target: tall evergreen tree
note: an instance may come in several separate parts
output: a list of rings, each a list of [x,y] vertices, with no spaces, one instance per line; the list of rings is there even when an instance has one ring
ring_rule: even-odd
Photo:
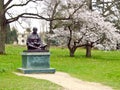
[[[8,44],[10,44],[10,41],[11,37],[10,39],[11,34],[10,36],[11,32],[10,27],[8,24],[6,31],[6,39],[5,43]]]
[[[13,26],[11,33],[11,43],[15,42],[14,41],[18,42],[17,37],[18,37],[16,28],[14,27]]]
[[[16,28],[14,26],[11,31],[9,26],[8,26],[6,34],[6,39],[5,43],[8,44],[12,44],[15,40],[17,42],[18,41],[17,38],[18,37]]]

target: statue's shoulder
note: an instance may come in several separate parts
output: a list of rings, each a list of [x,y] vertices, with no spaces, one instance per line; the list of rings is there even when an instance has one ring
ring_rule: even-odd
[[[37,34],[36,33],[37,37],[41,37]]]
[[[27,38],[30,38],[34,35],[31,34],[27,36],[29,37]]]

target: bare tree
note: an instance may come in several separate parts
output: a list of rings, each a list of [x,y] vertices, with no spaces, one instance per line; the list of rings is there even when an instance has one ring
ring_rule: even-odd
[[[44,3],[46,7],[45,10],[45,11],[47,14],[50,19],[51,17],[51,19],[49,23],[49,29],[50,31],[48,32],[52,34],[53,32],[52,28],[53,30],[53,19],[55,18],[57,11],[56,11],[60,3],[60,0],[48,0],[50,1],[46,0],[45,1],[45,3]]]
[[[7,3],[6,1],[5,3],[6,0],[0,0],[0,54],[5,54],[5,43],[6,33],[7,25],[9,25],[9,23],[16,21],[21,17],[27,17],[38,18],[45,19],[45,18],[37,14],[27,13],[23,13],[13,17],[14,16],[11,16],[8,12],[9,10],[15,7],[18,8],[16,7],[20,7],[25,6],[31,2],[35,2],[34,3],[42,0],[27,0],[24,2],[20,1],[22,2],[18,4],[12,4],[14,0],[7,0]],[[7,14],[11,17],[7,19],[6,14]]]
[[[52,18],[54,17],[54,13],[57,6],[57,5],[56,3],[54,7],[55,9],[53,11],[53,15],[50,17],[45,17],[41,15],[42,14],[38,12],[34,13],[27,12],[23,12],[17,15],[13,15],[13,12],[11,13],[8,11],[14,8],[22,7],[20,8],[22,8],[27,5],[31,3],[32,2],[38,4],[36,3],[43,1],[41,0],[19,0],[19,3],[16,4],[12,2],[15,0],[6,0],[8,1],[4,0],[0,0],[0,54],[5,54],[5,43],[6,31],[7,25],[8,25],[13,22],[19,20],[19,18],[30,18],[39,19],[43,19],[47,21],[51,21],[51,24],[53,20],[63,20],[67,18],[58,17],[60,18],[55,17],[57,18]],[[6,16],[7,14],[9,17],[8,19]],[[39,4],[38,6],[40,6]],[[51,25],[52,27],[52,24]]]
[[[92,10],[96,10],[100,12],[106,19],[106,20],[111,22],[114,23],[117,28],[120,29],[120,1],[118,0],[97,0],[92,2],[92,6],[94,9]]]

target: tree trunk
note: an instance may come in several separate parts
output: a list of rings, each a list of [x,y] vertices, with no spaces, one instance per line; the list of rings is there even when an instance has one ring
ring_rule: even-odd
[[[5,44],[6,32],[6,26],[0,24],[0,54],[5,54]]]
[[[76,47],[72,47],[70,48],[69,46],[68,50],[69,48],[70,57],[74,57],[74,54],[77,48]]]
[[[53,22],[52,19],[49,24],[49,34],[54,34],[53,29],[53,24],[52,26]],[[51,44],[49,38],[47,41],[47,48],[49,49]]]
[[[47,40],[47,48],[45,49],[49,50],[50,48],[50,40]]]
[[[5,54],[5,46],[6,32],[7,25],[6,21],[4,9],[4,0],[0,0],[0,54]]]
[[[87,0],[87,4],[89,9],[92,10],[92,0]]]
[[[70,57],[74,57],[74,53],[76,52],[71,50],[70,53]]]
[[[49,33],[52,34],[54,34],[53,29],[52,31],[53,27],[53,21],[51,20],[49,24],[49,29],[50,29]]]
[[[91,57],[91,47],[92,46],[88,45],[86,47],[86,57]]]

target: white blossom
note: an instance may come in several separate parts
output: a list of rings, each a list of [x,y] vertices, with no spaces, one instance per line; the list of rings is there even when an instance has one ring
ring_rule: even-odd
[[[93,46],[96,47],[100,46],[99,50],[100,49],[115,50],[117,46],[117,44],[120,40],[120,35],[117,33],[116,32],[117,30],[112,23],[105,21],[104,17],[97,12],[93,11],[90,11],[85,8],[82,8],[79,10],[72,16],[74,21],[82,23],[81,27],[79,28],[81,29],[75,29],[75,27],[72,31],[72,41],[73,43],[79,41],[77,40],[81,39],[79,43],[79,45],[83,45],[89,42],[90,43],[94,43]],[[70,36],[69,30],[63,30],[63,28],[60,29],[56,30],[55,31],[56,36],[54,37],[58,37],[60,36],[66,38],[66,40],[63,40],[67,42],[67,40]],[[71,13],[74,11],[72,10],[74,9],[70,8],[69,12],[67,16]],[[72,23],[69,19],[69,21],[63,21],[67,23],[68,23],[72,25],[73,21]],[[84,5],[83,7],[85,7]]]

